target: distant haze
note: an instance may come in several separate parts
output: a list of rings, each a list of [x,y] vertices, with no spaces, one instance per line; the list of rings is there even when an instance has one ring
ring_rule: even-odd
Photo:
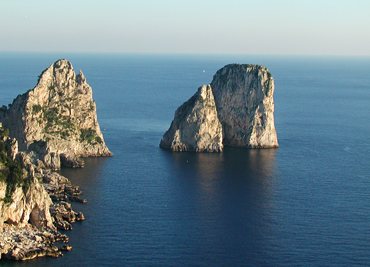
[[[258,1],[238,0],[189,0],[185,1],[167,0],[95,0],[61,1],[39,0],[28,1],[24,0],[0,1],[0,51],[42,51],[147,53],[212,53],[255,54],[346,55],[370,55],[370,0],[309,0],[262,0]]]

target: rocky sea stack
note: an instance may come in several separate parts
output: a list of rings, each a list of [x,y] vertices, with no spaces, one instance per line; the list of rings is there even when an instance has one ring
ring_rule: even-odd
[[[268,69],[260,65],[242,64],[230,64],[217,71],[210,85],[203,85],[193,97],[176,110],[173,122],[161,141],[159,146],[175,151],[221,152],[224,145],[252,148],[272,148],[279,147],[274,122],[274,102],[273,98],[274,88],[274,80]],[[206,91],[205,97],[199,97],[202,91]]]
[[[56,229],[71,230],[74,222],[84,220],[84,214],[73,211],[70,202],[87,202],[79,196],[83,193],[67,179],[54,171],[63,167],[84,167],[84,162],[79,157],[100,156],[113,156],[112,152],[106,146],[97,120],[96,105],[92,98],[92,90],[81,71],[76,75],[70,62],[66,60],[59,60],[42,72],[35,88],[17,97],[9,107],[3,106],[0,110],[0,259],[27,260],[42,256],[58,257],[62,255],[62,251],[69,251],[72,246],[64,245],[59,248],[54,246],[55,242],[68,242],[68,236],[59,233]]]
[[[81,71],[76,75],[71,63],[63,59],[56,62],[42,72],[35,88],[16,98],[8,109],[4,105],[0,112],[0,119],[5,129],[9,129],[10,136],[18,141],[19,151],[32,151],[38,154],[46,166],[56,170],[60,168],[61,164],[73,167],[79,167],[84,163],[77,157],[102,156],[112,156],[104,141],[97,119],[95,102],[92,97],[92,90]]]

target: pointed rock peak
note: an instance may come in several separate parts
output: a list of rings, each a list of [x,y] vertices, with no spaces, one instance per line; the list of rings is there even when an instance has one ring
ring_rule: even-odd
[[[53,153],[58,156],[63,153],[70,152],[76,157],[83,156],[111,156],[112,154],[106,146],[97,120],[96,105],[92,97],[92,89],[85,81],[86,79],[81,71],[76,75],[70,62],[64,59],[61,59],[50,65],[40,76],[39,82],[35,88],[18,97],[13,102],[12,109],[7,112],[2,119],[3,124],[19,142],[19,151],[29,151],[33,143],[41,141],[47,143],[47,151],[42,150],[43,154],[48,153]],[[52,157],[50,161],[51,163],[55,157]]]
[[[60,59],[54,63],[49,66],[48,68],[43,71],[39,77],[38,84],[39,85],[45,86],[46,85],[50,86],[57,82],[57,83],[64,80],[68,80],[72,79],[74,80],[76,76],[72,65],[68,60],[64,59]]]
[[[78,75],[76,77],[76,82],[81,85],[81,84],[86,83],[86,79],[82,71],[80,70]]]
[[[57,61],[51,66],[53,66],[54,76],[58,76],[58,74],[63,74],[61,75],[70,74],[72,73],[75,77],[75,73],[72,65],[69,61],[65,59],[62,59]]]
[[[53,64],[55,69],[65,69],[63,68],[73,69],[72,65],[68,60],[64,59],[61,59],[57,61]]]
[[[164,135],[159,146],[175,151],[215,152],[221,152],[223,149],[222,140],[223,140],[221,123],[219,121],[213,95],[211,85],[203,85],[198,90],[191,98],[176,110],[174,119],[168,131]]]

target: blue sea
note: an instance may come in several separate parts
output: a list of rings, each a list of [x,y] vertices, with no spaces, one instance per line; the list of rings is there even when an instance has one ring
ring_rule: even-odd
[[[87,220],[73,224],[72,232],[66,232],[74,249],[58,259],[42,258],[26,262],[1,261],[0,266],[226,266],[369,266],[370,259],[370,57],[219,55],[91,54],[65,53],[2,53],[0,57],[0,105],[7,105],[18,95],[34,87],[41,72],[58,59],[65,58],[71,61],[76,71],[82,70],[93,90],[93,96],[97,105],[98,119],[107,145],[114,154],[111,158],[88,158],[84,169],[64,169],[60,172],[81,188],[88,204],[73,203],[74,210],[83,212]],[[276,149],[256,150],[229,147],[221,154],[175,153],[158,148],[161,137],[170,125],[176,108],[191,97],[201,85],[210,83],[216,71],[229,63],[262,64],[270,70],[275,80],[275,121],[280,147]]]

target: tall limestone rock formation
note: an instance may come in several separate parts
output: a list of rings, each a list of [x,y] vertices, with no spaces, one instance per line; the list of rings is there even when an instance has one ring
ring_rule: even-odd
[[[260,65],[240,64],[230,64],[219,70],[214,76],[210,85],[203,85],[191,99],[178,108],[170,128],[164,135],[159,146],[175,151],[217,152],[221,152],[224,145],[252,148],[271,148],[278,147],[277,135],[274,124],[274,102],[273,98],[274,88],[274,81],[269,70]],[[199,97],[203,89],[207,94],[207,104],[201,104],[204,99]],[[207,136],[210,138],[204,138],[199,142],[201,136]],[[198,114],[208,114],[202,117]]]
[[[211,88],[209,85],[204,85],[199,88],[196,94],[176,110],[175,117],[169,130],[164,135],[159,146],[170,149],[174,151],[185,151],[208,152],[221,152],[223,148],[222,141],[222,127],[218,117],[215,102]]]
[[[80,198],[81,191],[70,183],[67,178],[51,171],[60,169],[61,164],[71,167],[83,167],[83,161],[78,157],[95,156],[111,156],[112,154],[105,144],[97,119],[95,103],[92,98],[92,90],[81,71],[76,75],[70,62],[63,60],[59,60],[46,69],[40,76],[37,86],[24,94],[18,96],[7,109],[4,105],[0,110],[0,258],[19,260],[26,260],[44,256],[58,257],[62,255],[62,250],[71,248],[56,248],[53,244],[57,242],[68,242],[68,237],[59,233],[55,229],[72,230],[71,222],[84,219],[83,214],[74,212],[67,200],[85,203],[87,201]]]
[[[274,122],[274,102],[273,98],[274,88],[274,81],[268,69],[260,65],[240,64],[230,64],[216,72],[211,83],[220,120],[223,126],[224,134],[224,145],[254,148],[269,148],[278,147],[278,142]]]
[[[10,137],[17,138],[19,145],[19,151],[35,151],[44,162],[45,166],[54,169],[60,168],[61,162],[68,166],[77,167],[83,165],[76,157],[101,156],[111,156],[112,154],[105,144],[97,119],[95,103],[92,98],[92,90],[81,71],[76,75],[70,62],[63,59],[54,63],[41,74],[36,87],[15,99],[9,109],[1,109],[0,118],[4,128],[10,129]]]

